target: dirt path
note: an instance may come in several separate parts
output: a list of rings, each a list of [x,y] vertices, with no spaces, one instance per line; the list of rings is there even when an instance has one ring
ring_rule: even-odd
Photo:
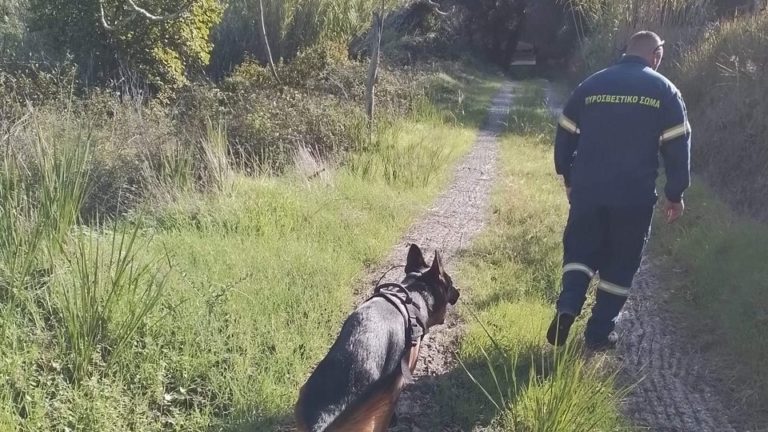
[[[513,97],[514,83],[505,83],[493,99],[487,119],[471,150],[460,163],[449,186],[420,220],[413,225],[384,262],[369,274],[369,286],[375,284],[381,275],[393,266],[403,264],[407,253],[407,246],[411,243],[416,243],[423,249],[429,262],[435,249],[439,249],[450,271],[451,258],[471,241],[483,228],[488,218],[491,191],[497,173],[498,135],[504,130]],[[423,431],[436,432],[434,415],[439,411],[434,402],[435,378],[454,368],[454,353],[463,327],[455,313],[450,312],[445,325],[432,329],[425,339],[414,378],[416,382],[407,388],[400,398],[397,410],[400,423],[390,431],[405,432]],[[402,269],[391,270],[384,281],[399,281],[402,277]],[[366,291],[361,299],[370,294]]]
[[[711,374],[707,364],[678,331],[672,311],[666,309],[668,293],[659,281],[652,258],[647,257],[634,283],[632,294],[619,319],[622,339],[617,351],[618,358],[623,362],[622,367],[623,374],[628,383],[639,382],[627,398],[624,412],[638,425],[651,430],[664,432],[691,431],[736,432],[736,428],[729,422],[727,409],[720,399],[717,378]]]
[[[659,280],[652,257],[646,256],[634,282],[632,293],[618,321],[617,329],[620,334],[620,341],[616,352],[608,355],[620,366],[622,383],[633,387],[624,404],[623,411],[640,430],[666,432],[734,432],[738,430],[728,421],[728,412],[721,400],[718,382],[702,358],[677,330],[676,319],[673,312],[665,307],[669,292]],[[550,86],[546,86],[548,102],[553,115],[558,115],[563,97]]]

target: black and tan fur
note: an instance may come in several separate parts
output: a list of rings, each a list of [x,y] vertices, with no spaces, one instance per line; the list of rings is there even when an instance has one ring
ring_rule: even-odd
[[[326,356],[318,365],[301,390],[295,409],[298,430],[304,432],[378,432],[386,430],[393,416],[395,405],[405,383],[401,363],[405,352],[411,372],[415,369],[420,343],[412,347],[406,336],[403,317],[396,307],[383,298],[373,298],[356,309],[346,320],[339,335]],[[447,305],[456,303],[460,294],[444,270],[437,251],[432,264],[428,267],[418,246],[411,244],[405,269],[406,277],[402,283],[419,309],[420,318],[427,328],[444,323]]]

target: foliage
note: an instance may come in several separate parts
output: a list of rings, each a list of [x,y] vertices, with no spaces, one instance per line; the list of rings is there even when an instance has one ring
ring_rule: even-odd
[[[76,80],[76,66],[66,62],[58,65],[50,65],[35,63],[22,64],[22,63],[9,64],[4,70],[0,70],[0,97],[4,102],[0,108],[0,127],[6,128],[24,115],[27,105],[40,106],[50,102],[70,99],[73,95],[73,90]]]
[[[52,105],[32,111],[44,140],[42,159],[68,175],[50,176],[51,182],[40,181],[34,168],[27,179],[26,168],[38,166],[36,153],[20,154],[33,143],[29,123],[16,124],[3,144],[20,151],[3,159],[0,183],[0,349],[5,354],[0,371],[0,429],[13,430],[157,431],[162,430],[273,430],[284,421],[304,377],[326,349],[348,309],[350,296],[363,269],[383,258],[389,247],[440,190],[457,159],[468,149],[475,131],[442,120],[451,117],[420,108],[411,116],[382,125],[382,135],[396,138],[392,145],[420,156],[397,158],[401,171],[421,174],[414,182],[389,182],[381,176],[359,176],[348,164],[328,162],[309,152],[317,171],[286,167],[282,176],[251,173],[234,164],[227,153],[230,124],[211,118],[188,136],[174,137],[171,114],[151,103],[115,99],[100,92],[66,110]],[[141,208],[108,224],[71,222],[78,200],[55,211],[37,199],[38,189],[53,189],[51,203],[67,203],[66,196],[79,197],[86,178],[85,200],[111,178],[120,179],[122,167],[137,164],[154,145],[170,149],[159,153],[147,178],[140,174],[138,186],[179,188],[171,200],[143,202]],[[191,109],[207,110],[211,88],[202,88]],[[66,163],[66,148],[78,156],[77,163]],[[52,232],[61,233],[57,241],[47,240]],[[384,126],[401,131],[397,134],[383,132]],[[60,217],[36,219],[43,212]],[[435,147],[431,138],[439,136],[441,147]],[[192,171],[194,186],[189,188],[188,172]],[[18,265],[6,265],[15,254]],[[435,164],[424,160],[434,154]]]
[[[663,68],[673,64],[688,43],[694,41],[713,14],[712,0],[654,0],[650,1],[636,0],[621,2],[601,0],[574,0],[569,2],[578,14],[584,18],[579,27],[579,51],[574,57],[577,76],[583,76],[608,66],[620,57],[630,35],[639,29],[646,29],[658,32],[667,42],[665,46],[667,62],[663,63]]]
[[[506,69],[512,60],[517,47],[517,43],[523,30],[523,23],[527,2],[518,0],[503,1],[493,0],[475,0],[458,2],[465,8],[464,36],[469,40],[469,44],[481,52],[494,63]]]
[[[291,59],[299,52],[313,46],[319,42],[345,42],[367,28],[370,24],[372,11],[383,5],[387,10],[400,3],[400,0],[263,0],[267,36],[274,59]],[[212,72],[217,77],[231,70],[248,57],[256,58],[262,64],[266,63],[266,49],[261,32],[259,0],[234,0],[229,2],[221,24],[215,31],[215,48]]]
[[[4,17],[0,22],[0,58],[4,59],[8,59],[13,57],[17,54],[25,36],[25,31],[24,27],[26,15],[26,0],[0,0],[0,17]]]
[[[768,38],[768,16],[764,15],[723,23],[712,30],[682,58],[677,74],[680,87],[688,103],[694,135],[694,166],[705,173],[709,181],[727,202],[738,210],[767,219],[765,191],[768,186],[768,127],[764,120],[768,112],[768,84],[762,71],[768,66],[768,55],[765,49]]]
[[[145,9],[158,16],[171,16],[183,9],[187,12],[176,18],[157,21],[148,19],[131,8],[126,0],[105,0],[103,20],[100,11],[100,0],[30,0],[30,10],[32,29],[44,32],[50,46],[50,51],[60,55],[71,54],[75,62],[89,82],[125,78],[126,72],[137,73],[142,80],[155,88],[176,88],[185,82],[190,74],[199,73],[208,63],[212,47],[209,36],[212,28],[221,20],[221,6],[217,0],[192,0],[188,7],[172,0],[156,0],[141,3]]]

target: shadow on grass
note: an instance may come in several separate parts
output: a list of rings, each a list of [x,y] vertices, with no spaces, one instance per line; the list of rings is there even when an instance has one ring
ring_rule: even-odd
[[[409,418],[407,413],[399,413],[401,422],[418,426],[420,430],[437,431],[449,426],[463,430],[471,430],[475,427],[486,427],[491,425],[500,413],[496,407],[472,380],[462,366],[457,364],[455,368],[442,375],[424,377],[407,388],[415,404],[426,398],[434,400],[437,405],[437,411],[421,418]],[[500,355],[494,354],[489,358],[497,375],[499,386],[494,380],[489,368],[488,360],[481,356],[464,359],[464,364],[475,379],[499,402],[499,390],[503,393],[503,398],[507,407],[516,401],[516,397],[528,382],[531,371],[535,370],[537,376],[544,377],[551,371],[552,357],[551,352],[542,352],[541,347],[531,347],[520,354],[514,364]],[[281,415],[261,417],[255,415],[223,419],[215,425],[209,428],[209,432],[292,432],[296,430],[291,412]],[[508,374],[504,374],[504,364],[507,364]]]
[[[554,360],[552,351],[543,349],[539,346],[530,346],[519,352],[516,358],[507,358],[498,353],[489,354],[487,358],[481,355],[463,359],[464,366],[459,365],[447,374],[440,376],[435,384],[435,395],[444,423],[457,426],[462,430],[472,430],[476,427],[490,426],[501,413],[498,408],[507,408],[515,403],[529,381],[532,371],[539,379],[544,379],[552,373]]]

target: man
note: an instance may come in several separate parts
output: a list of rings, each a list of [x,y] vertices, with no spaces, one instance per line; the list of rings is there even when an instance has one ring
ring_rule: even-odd
[[[557,303],[557,313],[547,333],[547,340],[554,345],[564,345],[575,318],[581,313],[591,279],[599,277],[595,304],[585,332],[586,347],[596,350],[612,348],[616,342],[615,322],[627,299],[649,235],[653,209],[657,199],[655,184],[659,167],[659,152],[663,158],[666,175],[664,211],[669,224],[683,215],[683,194],[690,184],[690,145],[691,131],[682,97],[674,85],[656,71],[662,60],[664,42],[654,32],[642,31],[630,37],[625,54],[617,64],[591,76],[576,88],[567,103],[559,120],[555,148],[556,172],[563,177],[571,207],[564,237],[564,262],[561,294]]]

